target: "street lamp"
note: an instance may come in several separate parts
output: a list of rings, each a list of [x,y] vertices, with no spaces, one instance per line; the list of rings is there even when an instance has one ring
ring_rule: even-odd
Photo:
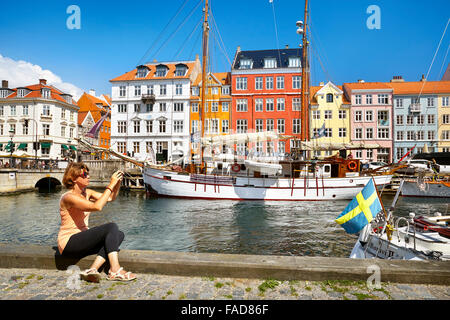
[[[11,139],[9,142],[10,148],[10,167],[14,166],[13,165],[13,156],[12,156],[14,149],[13,142],[13,138],[15,134],[15,132],[12,128],[9,130],[9,134]]]

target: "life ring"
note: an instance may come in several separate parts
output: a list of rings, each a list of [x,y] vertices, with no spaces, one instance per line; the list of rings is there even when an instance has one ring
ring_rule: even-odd
[[[237,173],[238,171],[239,173],[241,168],[239,164],[235,163],[234,163],[231,168],[233,172]]]
[[[348,169],[353,170],[355,170],[357,167],[357,163],[354,161],[350,161],[348,164]]]

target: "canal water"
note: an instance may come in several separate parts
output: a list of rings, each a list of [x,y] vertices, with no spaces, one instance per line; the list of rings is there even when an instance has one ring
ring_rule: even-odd
[[[116,201],[107,204],[103,211],[91,213],[90,227],[114,221],[125,234],[125,240],[120,248],[129,249],[167,251],[242,254],[348,257],[357,237],[346,233],[334,220],[347,205],[349,201],[311,202],[302,201],[296,202],[229,201],[185,200],[162,198],[147,199],[143,193],[121,192]],[[59,210],[59,200],[63,190],[55,193],[42,193],[34,192],[0,197],[0,243],[31,244],[55,246],[60,223]],[[395,212],[395,216],[408,216],[408,212],[414,212],[418,215],[433,214],[438,211],[443,214],[450,213],[450,202],[419,199],[400,198]],[[387,208],[391,205],[394,196],[382,195],[383,203]]]

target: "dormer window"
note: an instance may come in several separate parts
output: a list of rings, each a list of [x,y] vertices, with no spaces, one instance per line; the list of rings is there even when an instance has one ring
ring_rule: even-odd
[[[0,90],[0,98],[5,98],[10,94],[9,91],[10,90]]]
[[[148,68],[145,66],[139,66],[137,69],[137,73],[136,78],[145,78],[147,76],[148,72]]]
[[[18,89],[17,92],[17,96],[18,98],[23,97],[26,95],[26,89],[20,88],[22,89]]]
[[[42,90],[42,97],[48,99],[50,99],[51,95],[51,93],[50,89],[44,88]]]
[[[251,69],[252,67],[253,61],[250,59],[241,59],[240,62],[240,67],[238,68],[243,69]]]
[[[67,103],[72,104],[72,96],[68,94],[63,94],[61,95]]]
[[[290,58],[289,59],[289,67],[299,67],[301,66],[300,59],[299,57],[292,57]]]
[[[185,75],[187,71],[187,67],[184,65],[177,65],[176,68],[175,72],[175,76],[185,76]]]
[[[274,58],[267,58],[265,59],[264,60],[264,68],[276,68],[277,66],[276,59]]]
[[[167,72],[167,67],[163,65],[161,65],[156,67],[156,72],[155,76],[158,77],[165,77]]]

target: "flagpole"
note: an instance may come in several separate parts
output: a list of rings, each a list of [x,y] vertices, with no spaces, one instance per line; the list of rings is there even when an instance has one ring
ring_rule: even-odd
[[[380,201],[383,211],[385,215],[386,220],[388,217],[387,213],[384,207],[383,203],[381,199],[381,197],[378,191],[377,186],[376,184],[373,176],[370,177],[372,178],[375,188],[375,189],[377,193],[377,195]]]

